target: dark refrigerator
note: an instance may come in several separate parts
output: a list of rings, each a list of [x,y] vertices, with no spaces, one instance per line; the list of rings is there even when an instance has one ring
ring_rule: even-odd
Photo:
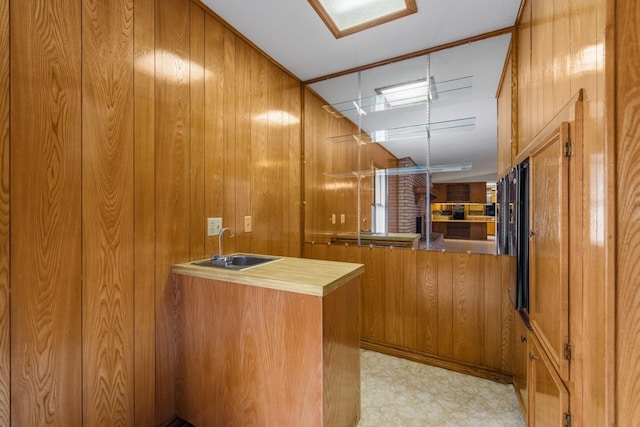
[[[516,258],[516,279],[514,284],[509,287],[509,294],[514,307],[521,313],[524,320],[528,323],[529,297],[529,212],[530,182],[529,163],[528,158],[515,167],[503,178],[497,182],[497,193],[499,210],[497,214],[498,218],[497,235],[497,253],[505,255],[510,255]]]
[[[515,203],[516,253],[517,272],[516,276],[517,302],[516,308],[521,311],[526,320],[528,319],[529,305],[529,241],[530,229],[529,225],[530,205],[529,199],[530,195],[530,184],[529,163],[528,159],[517,165],[517,181]]]

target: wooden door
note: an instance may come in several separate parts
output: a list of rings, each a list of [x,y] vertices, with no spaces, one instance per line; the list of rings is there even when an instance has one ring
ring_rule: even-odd
[[[528,389],[529,393],[528,412],[528,427],[564,426],[570,415],[569,408],[569,392],[542,349],[539,342],[533,334],[529,334],[529,363],[528,367],[529,375]]]
[[[514,311],[514,349],[513,353],[514,361],[513,365],[514,379],[514,385],[519,402],[525,419],[526,419],[528,410],[527,406],[528,402],[527,376],[528,344],[528,329],[518,313]]]
[[[568,189],[569,157],[565,155],[565,146],[569,140],[569,123],[562,123],[558,129],[530,155],[531,184],[530,241],[530,314],[531,325],[554,366],[564,380],[568,380],[569,374],[568,361],[565,357],[565,346],[569,345],[568,272],[569,223]]]

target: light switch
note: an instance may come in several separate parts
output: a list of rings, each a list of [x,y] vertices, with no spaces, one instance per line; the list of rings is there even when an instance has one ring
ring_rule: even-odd
[[[345,214],[341,214],[340,217],[340,222],[341,224],[345,224],[346,220],[346,218]]]
[[[331,222],[332,224],[336,224],[336,214],[332,214],[331,218]]]
[[[244,216],[244,232],[251,232],[252,230],[252,220],[251,216]]]

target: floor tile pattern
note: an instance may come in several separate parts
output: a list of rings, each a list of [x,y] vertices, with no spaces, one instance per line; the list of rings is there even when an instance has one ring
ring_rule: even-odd
[[[516,396],[512,385],[506,385],[390,356],[367,350],[361,350],[361,383],[362,416],[358,427],[422,427],[433,426],[444,427],[451,426],[496,427],[523,427],[524,423]]]

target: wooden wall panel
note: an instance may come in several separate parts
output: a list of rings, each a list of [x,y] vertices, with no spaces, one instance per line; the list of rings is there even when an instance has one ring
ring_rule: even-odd
[[[273,64],[269,62],[267,70],[268,83],[267,102],[267,110],[261,113],[267,115],[268,128],[267,137],[267,151],[266,164],[268,175],[266,191],[269,207],[265,210],[267,214],[267,222],[269,226],[267,245],[267,253],[282,254],[283,246],[282,242],[283,226],[283,209],[282,186],[284,176],[282,171],[284,151],[284,146],[282,125],[284,77],[279,69]]]
[[[507,291],[511,278],[511,267],[515,265],[513,257],[476,254],[441,252],[379,247],[365,247],[353,245],[334,245],[305,243],[305,256],[316,259],[357,262],[365,264],[365,272],[362,277],[361,310],[362,315],[361,330],[362,347],[504,382],[509,381],[512,373],[513,337],[513,310]]]
[[[235,163],[235,199],[234,203],[235,209],[235,221],[234,230],[236,251],[252,252],[251,238],[254,232],[244,233],[244,216],[252,216],[251,201],[251,174],[252,168],[251,147],[251,94],[250,90],[251,74],[251,49],[243,40],[235,39],[235,54],[237,65],[235,72],[235,86],[237,91],[236,100],[236,118],[235,122],[236,130],[236,140],[231,142],[235,149],[234,159]],[[229,216],[225,208],[225,216]]]
[[[484,331],[485,308],[484,295],[484,280],[483,257],[477,257],[470,254],[455,254],[453,262],[453,359],[476,365],[484,365],[484,344],[485,340]],[[501,311],[495,308],[494,312],[497,316]]]
[[[134,384],[135,426],[153,425],[155,418],[155,342],[155,255],[155,85],[154,36],[155,30],[155,0],[135,0],[134,5],[134,141],[135,148],[134,171],[134,260],[135,268],[134,311],[135,335],[134,350]]]
[[[175,326],[176,317],[175,308],[176,295],[170,272],[171,264],[188,261],[190,256],[189,197],[190,110],[189,103],[189,9],[182,0],[156,2],[156,79],[161,79],[162,84],[156,86],[156,284],[156,424],[162,424],[171,420],[175,413]]]
[[[205,181],[207,177],[205,173],[205,124],[208,118],[205,113],[205,12],[193,3],[190,3],[189,36],[189,60],[190,132],[189,136],[190,144],[189,157],[190,193],[189,197],[190,203],[190,259],[201,259],[206,257],[205,248],[206,231],[205,212]]]
[[[384,250],[363,247],[361,259],[365,267],[365,272],[362,279],[362,297],[361,302],[362,319],[361,336],[369,339],[383,342],[385,338],[385,273]]]
[[[520,20],[517,27],[517,44],[516,48],[517,58],[517,81],[518,91],[517,95],[518,115],[518,153],[524,148],[534,135],[532,120],[528,119],[532,116],[531,63],[532,63],[531,54],[531,0],[525,0],[523,4]]]
[[[289,141],[286,154],[287,174],[284,185],[284,218],[286,230],[283,236],[285,248],[284,252],[291,256],[302,257],[303,228],[302,212],[303,191],[304,187],[302,161],[303,146],[302,139],[302,121],[304,116],[302,110],[302,85],[295,79],[289,76],[285,85],[285,99],[287,100],[285,120],[283,124],[285,131],[284,141]]]
[[[239,95],[237,85],[236,42],[236,35],[229,29],[225,29],[224,33],[223,56],[224,83],[222,100],[224,115],[223,124],[224,145],[218,148],[223,152],[223,185],[220,190],[223,201],[223,227],[229,227],[234,237],[223,236],[225,253],[234,253],[235,249],[236,236],[240,233],[239,224],[236,220],[237,168],[236,158],[240,155],[237,143],[236,113],[237,107],[237,99]]]
[[[384,341],[394,345],[403,345],[404,329],[404,269],[402,251],[391,248],[384,248],[384,297]]]
[[[497,144],[498,164],[498,168],[497,173],[498,177],[503,177],[508,173],[512,166],[512,148],[514,144],[512,142],[515,135],[512,134],[512,62],[511,58],[512,52],[507,59],[507,64],[505,68],[504,77],[501,83],[497,101],[498,109],[498,126],[497,130],[498,140]]]
[[[453,311],[454,307],[453,282],[453,258],[444,253],[438,253],[437,268],[437,289],[438,307],[437,311],[438,321],[438,330],[437,334],[438,348],[437,354],[442,357],[453,359],[453,327],[454,315]]]
[[[264,115],[268,110],[268,67],[267,60],[256,52],[252,52],[251,61],[251,87],[252,109],[251,158],[255,160],[251,178],[252,191],[251,196],[254,236],[252,246],[254,253],[268,253],[269,243],[268,220],[270,207],[268,197],[268,177],[267,158],[268,123],[264,119]]]
[[[420,325],[416,332],[416,349],[422,352],[433,354],[437,354],[438,350],[438,272],[437,264],[438,262],[438,253],[433,251],[416,251],[416,259],[415,263],[416,273],[416,285],[417,325]]]
[[[640,81],[637,71],[640,64],[638,26],[640,19],[640,5],[637,1],[626,0],[617,2],[618,8],[615,15],[615,23],[619,33],[615,46],[607,46],[614,48],[618,58],[615,64],[617,88],[615,109],[619,120],[616,124],[616,160],[617,168],[616,179],[618,183],[616,196],[617,214],[617,275],[618,293],[616,297],[617,315],[615,320],[617,324],[615,366],[616,379],[614,408],[617,415],[610,424],[621,425],[640,425],[640,409],[637,398],[640,394],[640,369],[638,365],[638,356],[640,352],[640,293],[638,285],[640,266],[637,261],[640,250],[640,200],[638,193],[640,186],[639,162],[640,158],[640,145],[638,141],[640,137]]]
[[[485,311],[483,320],[484,328],[483,332],[486,342],[495,343],[499,345],[489,345],[484,348],[484,353],[482,357],[485,365],[497,370],[502,370],[502,354],[504,350],[502,338],[503,329],[502,325],[509,321],[503,318],[503,292],[509,292],[503,288],[501,275],[502,271],[500,260],[508,257],[486,257],[483,259],[484,283],[484,307]]]
[[[418,318],[418,312],[417,267],[416,260],[418,251],[410,250],[402,250],[400,261],[403,267],[402,284],[401,282],[402,292],[402,306],[403,320],[402,318],[403,329],[402,346],[409,348],[416,348],[417,344]]]
[[[9,107],[10,101],[9,86],[9,69],[10,65],[9,50],[9,0],[0,0],[0,154],[0,425],[10,425],[10,290],[10,206],[9,195],[10,189],[9,170],[9,154],[10,150],[9,127]]]
[[[83,25],[82,40],[82,249],[83,274],[82,299],[83,421],[84,425],[123,425],[132,423],[134,418],[133,359],[133,218],[133,156],[133,2],[111,2],[98,4],[88,1],[83,3],[82,19],[91,25]]]
[[[224,37],[225,27],[208,14],[205,18],[205,83],[204,87],[205,95],[204,115],[205,119],[205,180],[204,184],[205,210],[206,217],[223,217],[224,157],[224,107],[223,103],[224,89]],[[209,256],[218,252],[218,240],[217,236],[205,238],[205,255]]]
[[[11,2],[11,52],[21,52],[11,56],[11,92],[20,96],[11,96],[10,192],[11,210],[11,425],[82,425],[81,302],[82,276],[81,253],[81,56],[81,3],[76,1],[27,1]]]
[[[612,216],[614,199],[607,196],[615,186],[612,169],[613,137],[605,131],[605,114],[612,115],[613,107],[604,101],[611,99],[613,85],[605,86],[613,77],[614,66],[604,58],[614,58],[615,51],[604,44],[612,41],[617,27],[611,18],[617,9],[613,0],[526,0],[518,27],[518,118],[520,147],[526,146],[556,114],[560,112],[581,89],[584,96],[583,146],[578,154],[584,171],[577,175],[578,189],[576,198],[571,202],[585,213],[585,221],[575,241],[585,243],[572,249],[571,265],[576,266],[577,288],[572,290],[571,315],[572,342],[576,347],[576,360],[572,363],[577,379],[571,391],[572,407],[578,425],[585,420],[604,425],[611,416],[606,402],[613,402],[610,367],[607,361],[611,346],[613,330],[611,319],[614,312],[612,297],[615,288],[611,264],[613,257],[614,222]],[[540,84],[550,88],[540,96],[536,91]],[[611,126],[615,126],[615,117],[611,116]],[[611,75],[605,80],[607,69]]]

